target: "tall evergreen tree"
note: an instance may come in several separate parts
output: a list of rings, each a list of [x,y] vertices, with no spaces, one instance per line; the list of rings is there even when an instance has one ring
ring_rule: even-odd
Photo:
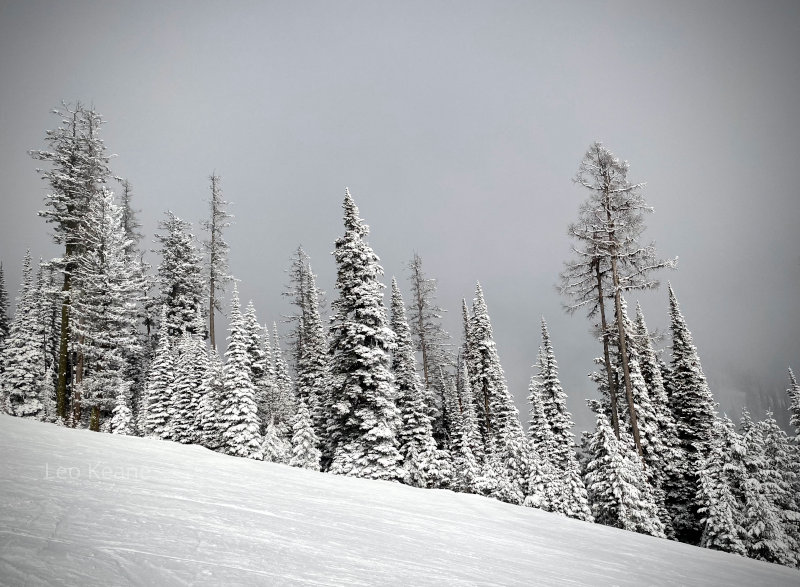
[[[60,120],[59,127],[46,131],[45,141],[50,150],[33,150],[29,152],[34,159],[50,163],[50,168],[37,170],[50,187],[51,191],[45,198],[45,209],[38,214],[54,225],[53,236],[56,244],[64,247],[65,252],[58,265],[63,274],[62,299],[58,363],[57,408],[59,417],[67,418],[68,372],[70,368],[70,352],[69,345],[72,339],[70,312],[72,281],[77,269],[77,260],[83,249],[81,229],[89,208],[90,203],[110,175],[109,160],[104,143],[100,136],[100,130],[104,121],[99,113],[78,103],[73,106],[65,103],[62,108],[52,111]]]
[[[289,466],[304,468],[316,471],[320,471],[320,458],[321,454],[318,448],[318,441],[314,429],[310,413],[305,404],[304,400],[300,397],[298,410],[293,421],[292,452],[292,456],[289,462]]]
[[[158,296],[154,302],[166,306],[167,333],[177,341],[183,332],[205,335],[205,319],[203,309],[205,284],[202,272],[202,261],[195,242],[195,238],[191,231],[191,225],[177,217],[171,212],[166,212],[167,218],[158,225],[163,234],[156,234],[156,239],[160,244],[160,253],[162,260],[159,266],[157,279],[159,291]]]
[[[479,405],[482,410],[482,419],[488,446],[490,438],[499,449],[505,435],[511,434],[519,437],[523,436],[517,410],[507,386],[504,374],[497,351],[487,307],[480,284],[477,284],[472,317],[470,323],[470,348],[471,382],[473,393],[477,392]]]
[[[731,458],[727,445],[730,434],[735,434],[729,419],[730,429],[728,429],[725,420],[715,420],[714,439],[710,445],[699,470],[699,480],[697,500],[700,505],[698,512],[701,516],[700,522],[702,530],[700,546],[746,556],[746,552],[740,537],[743,531],[738,521],[741,517],[740,507],[731,488],[729,477]]]
[[[558,367],[546,322],[543,317],[541,321],[542,341],[542,353],[540,357],[539,375],[541,382],[539,390],[542,395],[542,402],[545,417],[555,442],[553,458],[554,462],[561,470],[566,471],[572,468],[577,468],[577,462],[573,446],[574,442],[572,431],[574,424],[566,406],[566,397],[558,377]]]
[[[791,538],[786,531],[784,513],[779,504],[783,491],[783,481],[781,473],[767,455],[763,427],[749,421],[749,415],[744,413],[742,427],[746,448],[744,464],[746,472],[743,488],[743,498],[744,508],[742,520],[743,540],[748,557],[784,565],[793,565],[796,561]]]
[[[158,342],[148,373],[146,388],[146,415],[144,425],[144,435],[166,439],[171,438],[171,431],[170,412],[175,386],[175,357],[168,332],[168,322],[166,318],[166,306],[162,306],[157,338]]]
[[[546,323],[542,317],[542,333],[543,343],[538,356],[538,374],[532,378],[529,389],[530,413],[529,436],[538,460],[534,457],[528,480],[528,497],[535,503],[537,499],[541,500],[543,508],[586,521],[592,520],[586,488],[580,474],[580,468],[575,451],[572,430],[574,425],[566,408],[566,396],[558,379],[558,367]]]
[[[529,474],[529,462],[528,446],[511,393],[508,388],[493,337],[492,327],[481,287],[477,284],[473,310],[469,328],[470,367],[471,385],[478,398],[478,404],[484,429],[486,459],[484,465],[485,475],[493,475],[498,464],[505,468],[504,476],[498,480],[501,500],[517,503],[522,503]],[[510,495],[502,488],[507,476],[513,490]],[[495,463],[489,458],[493,450],[496,454]]]
[[[332,305],[334,313],[331,326],[331,387],[328,435],[332,453],[331,471],[338,474],[398,481],[402,476],[401,461],[396,434],[400,424],[393,378],[389,366],[389,354],[394,344],[394,334],[389,327],[382,299],[383,284],[379,280],[383,270],[376,255],[366,241],[368,227],[358,215],[358,209],[347,189],[343,203],[345,234],[336,241],[334,255],[337,266],[336,287],[339,295]]]
[[[605,416],[601,413],[597,418],[596,430],[590,444],[591,458],[587,466],[585,481],[588,490],[595,522],[658,537],[664,537],[664,528],[658,516],[657,505],[637,454],[632,448],[633,444],[630,435],[621,432],[621,439],[617,440]]]
[[[126,379],[126,357],[136,355],[140,350],[140,341],[137,334],[138,303],[142,298],[137,261],[127,258],[125,251],[127,242],[122,221],[122,210],[115,204],[113,194],[103,188],[91,201],[80,231],[84,248],[77,261],[77,273],[73,278],[73,329],[77,337],[78,356],[75,377],[76,385],[82,385],[86,391],[83,402],[91,408],[90,428],[99,432],[101,420],[112,413],[121,385],[130,390],[131,381]]]
[[[402,421],[398,434],[399,447],[405,466],[414,485],[425,487],[439,484],[441,480],[438,468],[438,457],[436,444],[433,438],[433,430],[426,406],[426,392],[417,370],[411,333],[406,317],[405,307],[396,281],[393,277],[391,288],[391,320],[390,325],[396,337],[396,346],[392,355],[392,370],[394,374],[397,391],[397,403]]]
[[[144,253],[141,249],[141,240],[145,237],[140,231],[142,226],[137,216],[139,212],[133,208],[133,187],[126,178],[121,181],[122,190],[120,194],[121,222],[125,237],[126,244],[124,248],[127,261],[131,269],[131,274],[136,283],[141,301],[137,306],[139,323],[144,329],[136,328],[132,335],[138,339],[137,351],[124,350],[123,355],[126,363],[124,379],[131,382],[130,405],[135,423],[142,422],[146,419],[139,414],[144,408],[146,376],[154,351],[152,329],[155,323],[154,308],[148,297],[149,291],[152,287],[153,278],[150,274],[150,265],[144,261]],[[138,425],[133,428],[142,431]]]
[[[325,426],[326,420],[325,407],[328,403],[329,367],[327,334],[321,317],[320,299],[321,293],[316,284],[316,278],[311,268],[309,261],[300,248],[298,255],[300,262],[299,270],[300,274],[295,302],[299,307],[300,321],[297,332],[298,350],[296,359],[297,387],[297,396],[305,401],[310,413],[317,437],[325,442]]]
[[[220,402],[220,421],[222,449],[226,454],[256,459],[262,459],[261,440],[254,387],[251,380],[250,361],[247,351],[247,335],[241,311],[237,287],[234,285],[231,303],[228,344],[225,354],[226,361],[222,372],[224,389]]]
[[[223,367],[222,362],[216,350],[212,348],[201,362],[200,370],[204,373],[198,410],[195,417],[195,426],[200,444],[212,450],[219,450],[222,445],[222,426],[220,410],[221,400],[224,394],[224,388],[222,371]]]
[[[292,456],[292,445],[284,437],[283,431],[275,423],[270,422],[266,427],[262,445],[263,460],[270,462],[282,464],[288,464]]]
[[[243,318],[247,335],[247,350],[250,361],[251,380],[257,386],[260,381],[267,375],[268,370],[272,368],[266,365],[266,353],[264,339],[264,328],[259,324],[254,304],[251,299],[248,304],[243,314]]]
[[[35,298],[36,294],[31,263],[30,251],[27,251],[23,263],[23,279],[17,301],[15,314],[9,328],[9,332],[2,350],[2,362],[3,368],[0,374],[0,385],[4,402],[3,409],[13,415],[34,418],[41,418],[43,414],[43,406],[40,400],[40,384],[45,374],[41,343],[38,333],[38,318],[36,313]]]
[[[667,497],[667,505],[674,520],[675,531],[679,540],[696,544],[700,538],[699,518],[697,512],[698,505],[695,500],[698,487],[697,473],[703,454],[712,438],[715,415],[714,401],[702,370],[699,356],[671,285],[669,293],[672,340],[672,355],[670,377],[667,383],[669,403],[675,421],[678,446],[685,455],[686,461],[682,470],[674,472],[675,478],[668,480],[671,488]]]
[[[195,336],[184,333],[178,343],[175,372],[174,389],[171,400],[170,413],[172,440],[186,444],[196,443],[202,440],[202,433],[197,427],[197,416],[204,393],[203,387],[206,374],[203,370],[206,364],[207,358],[206,350],[203,343]]]
[[[130,400],[129,396],[130,382],[123,381],[121,385],[119,385],[110,423],[110,430],[112,434],[127,435],[132,435],[134,431],[132,413],[129,404]]]
[[[797,458],[797,449],[791,445],[787,435],[780,427],[771,412],[767,412],[765,419],[757,424],[763,443],[765,466],[761,473],[770,479],[770,498],[777,510],[785,535],[790,556],[793,560],[788,563],[800,567],[800,491],[800,463]]]
[[[215,312],[222,311],[221,300],[219,294],[224,293],[226,284],[232,279],[229,273],[228,262],[229,245],[224,239],[224,229],[230,226],[230,220],[233,216],[226,211],[229,203],[222,198],[220,186],[220,177],[213,173],[209,178],[211,183],[210,214],[209,219],[203,222],[203,227],[208,231],[209,239],[202,244],[208,256],[206,272],[208,281],[209,306],[208,311],[208,328],[211,346],[216,348],[215,327]]]

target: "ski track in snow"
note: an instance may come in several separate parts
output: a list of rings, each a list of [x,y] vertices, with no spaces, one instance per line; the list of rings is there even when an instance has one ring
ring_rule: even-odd
[[[1,415],[0,424],[0,583],[4,585],[511,585],[651,585],[800,586],[800,573],[791,569],[561,517],[484,498],[437,490],[420,490],[392,483],[339,477],[217,454],[195,446],[67,429]]]

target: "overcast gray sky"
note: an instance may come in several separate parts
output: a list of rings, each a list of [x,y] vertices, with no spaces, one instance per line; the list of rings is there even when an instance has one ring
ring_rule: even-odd
[[[195,2],[0,2],[0,250],[10,296],[16,295],[25,248],[39,258],[58,255],[45,224],[36,215],[46,191],[26,150],[43,147],[44,131],[59,122],[48,112],[62,100],[92,102],[108,121],[103,135],[114,158],[113,171],[131,180],[149,244],[157,222],[167,208],[195,223],[205,215],[209,173],[217,171],[237,222],[229,231],[231,265],[244,299],[253,298],[262,321],[278,320],[289,308],[282,296],[290,254],[302,242],[331,299],[335,269],[330,252],[342,229],[341,206],[345,185],[350,187],[389,278],[395,273],[407,286],[405,265],[416,249],[430,275],[439,279],[439,303],[450,310],[446,327],[460,334],[460,298],[472,299],[476,279],[482,282],[507,378],[526,419],[524,399],[540,339],[539,316],[549,321],[569,405],[581,429],[592,422],[583,399],[594,392],[586,376],[601,349],[583,316],[565,316],[554,284],[570,249],[565,230],[585,195],[570,182],[589,143],[598,139],[631,164],[631,179],[647,182],[646,197],[655,210],[647,233],[663,256],[680,256],[679,270],[662,276],[673,283],[715,394],[726,411],[758,390],[784,390],[787,365],[800,369],[800,202],[797,185],[800,139],[800,7],[797,2]],[[667,294],[665,288],[641,298],[650,328],[667,326]]]

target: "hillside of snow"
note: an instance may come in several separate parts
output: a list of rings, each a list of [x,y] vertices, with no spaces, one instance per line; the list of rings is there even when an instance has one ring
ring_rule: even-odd
[[[340,477],[217,454],[196,446],[62,428],[1,415],[0,430],[0,584],[137,585],[565,585],[800,585],[800,573],[783,567],[577,521],[476,496],[410,488],[399,484]]]

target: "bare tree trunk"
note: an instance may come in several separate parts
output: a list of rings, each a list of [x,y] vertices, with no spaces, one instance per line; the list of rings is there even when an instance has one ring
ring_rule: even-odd
[[[417,291],[418,320],[420,344],[422,355],[423,372],[426,389],[430,389],[429,372],[428,355],[427,342],[425,338],[424,322],[422,308],[423,310],[421,295],[418,286]]]
[[[90,422],[90,430],[100,432],[100,407],[96,405],[92,407]]]
[[[216,234],[217,230],[216,223],[217,217],[216,200],[215,196],[217,192],[217,176],[213,174],[210,176],[212,192],[211,204],[212,204],[210,227],[211,239],[210,245],[209,282],[209,328],[210,344],[212,349],[216,350],[215,333],[215,314],[216,272],[215,264],[216,244]]]
[[[484,402],[485,417],[485,421],[487,437],[487,442],[490,441],[492,432],[491,429],[491,419],[489,399],[489,393],[488,386],[484,380],[483,388]]]
[[[632,390],[628,361],[626,338],[622,312],[621,295],[616,264],[616,257],[612,254],[611,259],[612,273],[615,290],[615,299],[616,319],[619,338],[619,347],[623,371],[624,382],[629,411],[629,418],[637,451],[640,457],[643,455],[639,433],[638,422]]]
[[[609,335],[605,312],[605,308],[601,274],[600,274],[599,259],[595,264],[598,292],[598,300],[600,309],[604,359],[606,369],[611,407],[611,416],[612,424],[616,438],[619,439],[620,435],[617,402],[617,387],[612,372],[609,349]]]
[[[64,276],[64,284],[62,288],[63,297],[61,311],[61,326],[59,342],[58,361],[58,377],[56,393],[57,409],[58,416],[63,419],[67,419],[67,378],[69,363],[69,294],[71,287],[71,280],[70,273],[68,270]]]
[[[210,344],[212,349],[216,350],[215,335],[215,308],[214,310],[215,300],[214,290],[215,288],[213,276],[210,280],[210,287],[209,320],[209,326]]]
[[[80,422],[82,410],[81,401],[81,392],[85,363],[85,356],[82,350],[78,350],[77,355],[75,374],[75,378],[73,386],[75,390],[73,396],[73,426],[76,426]],[[84,341],[83,335],[78,338],[78,348],[80,349]]]

